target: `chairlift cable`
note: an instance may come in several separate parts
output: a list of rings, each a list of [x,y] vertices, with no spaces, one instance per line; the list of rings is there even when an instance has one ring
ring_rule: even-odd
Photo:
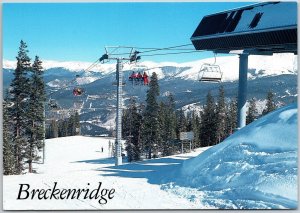
[[[192,44],[182,44],[184,45],[179,45],[167,47],[158,48],[150,47],[135,47],[121,46],[119,47],[126,48],[142,49],[148,50],[146,51],[139,52],[142,53],[156,51],[165,50],[169,50],[171,49],[176,50],[173,48],[176,48],[188,46],[192,46]]]
[[[196,51],[195,49],[181,48],[179,49],[165,49],[165,51]],[[126,52],[122,53],[110,53],[109,55],[113,56],[124,55],[128,55],[132,54],[128,52],[124,53]],[[159,51],[157,50],[152,50],[155,51]],[[144,52],[139,52],[142,53],[146,53]],[[146,52],[148,52],[147,50]]]
[[[153,52],[155,51],[168,50],[173,50],[173,49],[187,46],[191,46],[193,44],[183,44],[185,45],[180,45],[168,47],[162,48],[158,48],[150,50],[147,50],[139,53]]]
[[[152,56],[167,55],[172,55],[183,54],[190,53],[199,52],[203,52],[205,51],[194,50],[192,51],[186,51],[182,52],[168,53],[158,53],[146,55],[139,55],[142,57]]]
[[[194,44],[182,44],[184,45],[179,45],[167,47],[162,47],[158,48],[154,47],[135,47],[123,46],[119,46],[112,51],[109,55],[121,55],[130,54],[129,52],[123,53],[117,53],[113,54],[114,51],[118,48],[136,49],[144,50],[146,51],[139,51],[139,53],[143,53],[150,52],[166,50],[172,51],[185,50],[196,50],[194,49],[181,48],[179,47],[191,46]]]

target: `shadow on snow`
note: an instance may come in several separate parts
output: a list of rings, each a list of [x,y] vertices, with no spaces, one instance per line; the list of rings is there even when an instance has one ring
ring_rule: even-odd
[[[178,173],[182,164],[186,159],[192,157],[184,156],[180,156],[180,159],[176,159],[168,157],[154,159],[129,163],[126,162],[125,164],[118,166],[110,166],[99,168],[96,170],[105,172],[107,174],[101,174],[101,176],[110,176],[130,178],[146,178],[150,184],[161,184],[170,182],[172,177],[177,176],[176,173]],[[103,158],[101,159],[97,159],[78,161],[72,163],[79,163],[102,164],[114,164],[114,158]]]

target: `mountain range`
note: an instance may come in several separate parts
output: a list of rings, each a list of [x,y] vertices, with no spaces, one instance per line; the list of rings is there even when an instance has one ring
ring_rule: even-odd
[[[68,114],[69,109],[78,109],[81,115],[82,129],[82,134],[95,135],[106,134],[108,130],[114,128],[115,124],[116,87],[114,84],[116,81],[115,64],[97,64],[92,70],[85,70],[92,64],[88,62],[62,62],[42,60],[48,100],[54,99],[63,110],[53,112],[49,109],[47,115],[59,117],[62,114]],[[182,108],[186,111],[196,110],[200,110],[205,102],[208,91],[211,91],[212,95],[217,98],[219,88],[222,84],[225,90],[225,96],[227,100],[237,96],[238,88],[238,77],[239,59],[237,55],[203,59],[186,63],[164,62],[158,63],[150,61],[144,61],[133,64],[123,63],[123,80],[125,84],[123,87],[123,107],[125,108],[128,103],[128,98],[135,97],[139,103],[145,103],[148,86],[133,85],[128,79],[132,71],[143,72],[146,70],[149,76],[154,72],[158,74],[160,90],[160,100],[164,100],[167,95],[171,93],[175,96],[175,101],[177,109]],[[290,54],[275,54],[272,56],[249,56],[248,73],[248,99],[255,97],[258,103],[258,110],[262,110],[264,106],[266,96],[268,91],[272,91],[275,95],[277,103],[282,105],[297,101],[297,56]],[[219,83],[199,82],[199,72],[202,65],[207,63],[214,64],[219,66],[222,73],[222,81]],[[3,83],[4,89],[8,88],[13,76],[13,71],[16,65],[16,61],[3,60]],[[79,97],[74,97],[72,91],[75,86],[81,86],[85,91],[84,95]]]

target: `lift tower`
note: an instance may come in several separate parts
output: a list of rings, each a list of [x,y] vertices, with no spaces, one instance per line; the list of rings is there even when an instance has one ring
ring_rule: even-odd
[[[122,102],[122,86],[125,86],[124,82],[122,82],[123,76],[122,70],[123,68],[123,62],[126,61],[130,63],[139,61],[140,60],[140,56],[138,56],[139,52],[137,51],[133,51],[133,48],[117,46],[107,46],[109,47],[105,47],[105,49],[106,53],[100,58],[100,62],[104,62],[104,60],[116,60],[116,82],[117,83],[113,84],[117,86],[117,100],[116,121],[116,130],[115,151],[115,165],[117,166],[122,165],[122,155],[121,151],[122,143],[121,145],[122,131],[122,107],[123,109]],[[122,57],[122,53],[115,53],[116,51],[121,49],[125,49],[128,53],[128,49],[130,49],[130,52],[127,57]]]

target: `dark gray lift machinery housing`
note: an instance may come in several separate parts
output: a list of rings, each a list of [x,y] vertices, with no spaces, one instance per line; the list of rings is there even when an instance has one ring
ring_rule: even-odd
[[[212,51],[215,53],[225,53],[239,54],[239,76],[238,99],[238,130],[246,125],[246,112],[247,88],[248,55],[271,55],[274,53],[292,53],[297,54],[297,2],[265,2],[240,8],[204,16],[192,36],[191,40],[196,50],[203,50]]]

